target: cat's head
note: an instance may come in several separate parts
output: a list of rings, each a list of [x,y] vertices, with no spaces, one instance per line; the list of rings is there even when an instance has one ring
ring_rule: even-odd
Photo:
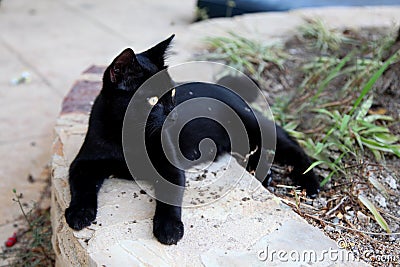
[[[108,111],[113,121],[121,122],[124,118],[127,108],[133,97],[134,101],[135,112],[130,118],[138,122],[138,120],[147,119],[148,111],[152,110],[149,116],[150,126],[158,129],[162,123],[175,106],[173,83],[166,69],[165,61],[166,53],[174,35],[157,44],[153,47],[141,53],[135,54],[133,50],[128,48],[119,54],[106,69],[103,78],[103,87],[101,95],[107,100]],[[154,75],[155,78],[151,81],[145,82]],[[163,93],[166,89],[171,90],[167,93]]]
[[[135,54],[131,48],[127,48],[118,55],[107,68],[103,77],[103,91],[112,91],[119,90],[129,92],[134,92],[148,79],[155,74],[167,67],[165,64],[166,53],[172,40],[175,35],[171,35],[170,37],[151,48],[139,54]]]

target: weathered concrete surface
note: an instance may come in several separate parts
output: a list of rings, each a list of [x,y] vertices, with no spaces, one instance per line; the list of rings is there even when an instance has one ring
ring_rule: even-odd
[[[347,254],[337,259],[322,258],[324,251],[334,250],[341,251],[334,242],[317,229],[309,225],[276,197],[267,191],[234,160],[230,161],[228,156],[209,166],[206,174],[202,168],[193,169],[187,174],[191,189],[222,174],[239,181],[228,194],[221,198],[217,191],[204,186],[200,194],[195,190],[187,190],[184,203],[202,204],[183,209],[183,221],[185,225],[185,235],[178,245],[164,246],[154,239],[152,232],[152,220],[155,203],[148,195],[140,192],[140,188],[135,182],[116,179],[107,179],[99,192],[99,206],[96,222],[81,231],[74,231],[65,223],[64,212],[69,203],[68,168],[81,145],[87,128],[88,114],[91,103],[100,88],[100,84],[96,79],[96,74],[89,75],[84,74],[82,79],[76,83],[63,104],[63,110],[55,128],[56,138],[54,143],[53,168],[52,209],[53,243],[57,256],[57,266],[266,266],[303,266],[312,260],[320,266],[329,266],[343,262],[349,264],[355,259]],[[317,258],[300,258],[292,260],[278,259],[276,253],[281,250],[296,251],[302,256],[303,251],[313,251]],[[84,88],[86,103],[77,97]],[[198,177],[205,174],[199,182]],[[363,263],[353,262],[358,265]]]

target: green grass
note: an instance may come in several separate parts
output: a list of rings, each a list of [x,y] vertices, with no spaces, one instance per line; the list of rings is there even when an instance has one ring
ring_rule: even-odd
[[[306,24],[302,25],[299,29],[302,38],[306,39],[314,48],[326,53],[329,51],[334,51],[338,50],[343,43],[351,43],[355,41],[346,37],[340,32],[334,29],[329,29],[322,19],[317,19],[307,20]]]
[[[198,21],[207,20],[209,17],[208,13],[208,9],[206,8],[201,8],[197,7],[195,11],[195,15],[196,21]]]
[[[288,56],[281,48],[278,44],[266,44],[244,38],[234,33],[230,32],[228,37],[211,37],[206,39],[206,42],[209,46],[210,52],[200,58],[201,59],[213,61],[221,61],[226,63],[230,66],[256,79],[260,80],[264,71],[265,71],[272,65],[278,66],[279,68],[283,68],[283,64]]]
[[[344,166],[341,161],[331,160],[328,155],[331,151],[340,151],[340,159],[346,156],[351,156],[357,159],[361,158],[364,154],[364,149],[368,149],[375,157],[377,161],[381,161],[384,154],[393,154],[400,158],[400,150],[399,137],[392,134],[386,126],[386,122],[394,121],[392,117],[384,115],[368,115],[368,111],[373,104],[373,98],[369,97],[352,115],[351,113],[343,114],[338,110],[330,111],[323,109],[313,109],[317,116],[323,116],[326,127],[321,135],[323,139],[315,143],[311,138],[307,139],[304,143],[313,158],[319,160],[311,166],[314,167],[320,164],[325,164],[331,169],[331,173],[320,185],[324,185],[332,176],[338,172],[345,174]],[[356,107],[357,100],[352,107]]]
[[[361,159],[364,155],[364,150],[367,149],[374,155],[377,161],[381,161],[384,154],[393,154],[400,158],[400,150],[399,137],[391,134],[387,124],[393,121],[392,117],[384,115],[367,115],[373,103],[373,99],[370,95],[374,85],[391,63],[399,59],[398,53],[386,60],[382,65],[368,80],[362,87],[360,92],[351,107],[346,106],[338,110],[331,110],[324,108],[317,108],[311,109],[315,116],[320,118],[319,122],[324,124],[325,126],[319,134],[300,141],[307,149],[311,156],[317,160],[311,167],[317,166],[321,164],[327,165],[332,172],[322,181],[321,185],[326,184],[332,176],[338,173],[346,174],[342,159],[346,156]],[[325,88],[327,84],[325,81],[330,80],[331,76],[336,75],[338,68],[335,68],[331,73],[327,74],[327,78],[321,80],[321,85],[316,92],[318,96],[321,92],[320,88]],[[333,160],[329,156],[332,150],[340,153],[340,156]]]

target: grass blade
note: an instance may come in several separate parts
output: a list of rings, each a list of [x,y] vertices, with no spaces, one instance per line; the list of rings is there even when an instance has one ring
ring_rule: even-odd
[[[372,150],[378,150],[384,152],[388,152],[394,154],[399,157],[400,157],[400,145],[390,145],[382,144],[374,140],[369,139],[361,137],[361,140],[363,144]]]
[[[360,95],[355,102],[353,106],[351,112],[350,110],[350,115],[354,113],[355,109],[359,106],[362,100],[370,91],[373,87],[373,86],[376,82],[382,75],[383,73],[389,66],[394,60],[397,56],[397,54],[395,53],[382,65],[378,71],[374,73],[374,74],[366,84],[363,88]]]
[[[377,141],[384,144],[389,144],[387,145],[393,144],[399,141],[399,137],[398,137],[394,135],[383,133],[377,133],[373,135],[373,138]]]
[[[325,178],[324,179],[320,184],[321,188],[322,187],[328,182],[329,182],[333,175],[337,173],[339,171],[334,170],[336,171],[333,171]]]
[[[326,163],[325,161],[319,160],[321,161],[317,161],[311,164],[307,169],[308,170],[306,170],[302,173],[305,174],[315,167],[321,164]]]
[[[365,117],[364,120],[368,122],[373,122],[377,120],[382,120],[391,121],[395,120],[390,116],[385,115],[373,114],[375,115],[370,115]]]
[[[349,114],[348,116],[347,113],[343,118],[340,128],[340,132],[343,133],[344,133],[348,125],[350,118],[351,118]]]
[[[312,99],[312,102],[316,100],[329,83],[332,80],[339,75],[341,70],[344,66],[351,58],[353,54],[354,53],[350,53],[345,57],[343,58],[333,71],[329,73],[328,77],[327,77],[323,80],[316,93]]]
[[[386,221],[385,220],[378,211],[371,201],[368,200],[365,196],[361,195],[359,195],[358,198],[363,205],[373,214],[375,219],[377,222],[381,227],[384,230],[388,233],[391,233],[391,231]]]
[[[373,103],[373,98],[371,95],[361,106],[359,111],[358,112],[356,116],[356,120],[364,120],[364,118],[367,114]]]
[[[369,176],[368,179],[371,184],[383,195],[386,199],[389,198],[389,195],[386,189],[378,180],[371,176]]]

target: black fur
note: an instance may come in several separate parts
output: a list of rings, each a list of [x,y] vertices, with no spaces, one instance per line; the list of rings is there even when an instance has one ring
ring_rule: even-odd
[[[97,194],[104,180],[111,175],[122,178],[132,179],[124,157],[122,145],[122,125],[127,106],[138,87],[154,74],[166,68],[164,61],[165,53],[173,37],[171,37],[152,48],[137,55],[129,48],[123,51],[111,64],[104,73],[102,90],[94,103],[90,117],[88,131],[84,142],[78,154],[70,166],[69,177],[71,196],[70,206],[65,211],[66,221],[72,229],[79,230],[89,225],[95,220],[97,209]],[[260,132],[253,113],[244,111],[248,106],[238,95],[221,86],[202,83],[190,83],[177,87],[175,98],[169,93],[163,96],[152,109],[149,119],[146,124],[146,147],[154,165],[158,172],[172,183],[185,186],[185,176],[184,171],[172,165],[167,159],[161,147],[161,128],[167,116],[176,105],[190,99],[205,96],[217,99],[226,103],[234,110],[245,123],[246,130],[250,133],[249,139],[251,148],[259,147],[260,141]],[[277,147],[275,155],[276,162],[293,165],[293,179],[306,190],[308,195],[316,195],[319,187],[316,177],[312,171],[302,174],[311,164],[310,160],[297,143],[281,128],[277,125]],[[213,139],[217,146],[218,154],[230,152],[230,142],[226,131],[218,124],[209,119],[199,118],[188,123],[182,130],[179,141],[180,148],[184,156],[189,159],[197,159],[199,155],[198,147],[199,141],[207,137]],[[184,229],[181,219],[181,207],[169,205],[157,200],[153,226],[153,233],[160,242],[166,244],[175,244],[183,237]],[[260,157],[260,153],[256,152],[249,160],[248,170],[254,169]],[[182,200],[183,190],[177,190],[173,197],[178,203]],[[264,127],[274,126],[272,122],[264,120]],[[163,191],[155,185],[156,195],[162,195]]]

